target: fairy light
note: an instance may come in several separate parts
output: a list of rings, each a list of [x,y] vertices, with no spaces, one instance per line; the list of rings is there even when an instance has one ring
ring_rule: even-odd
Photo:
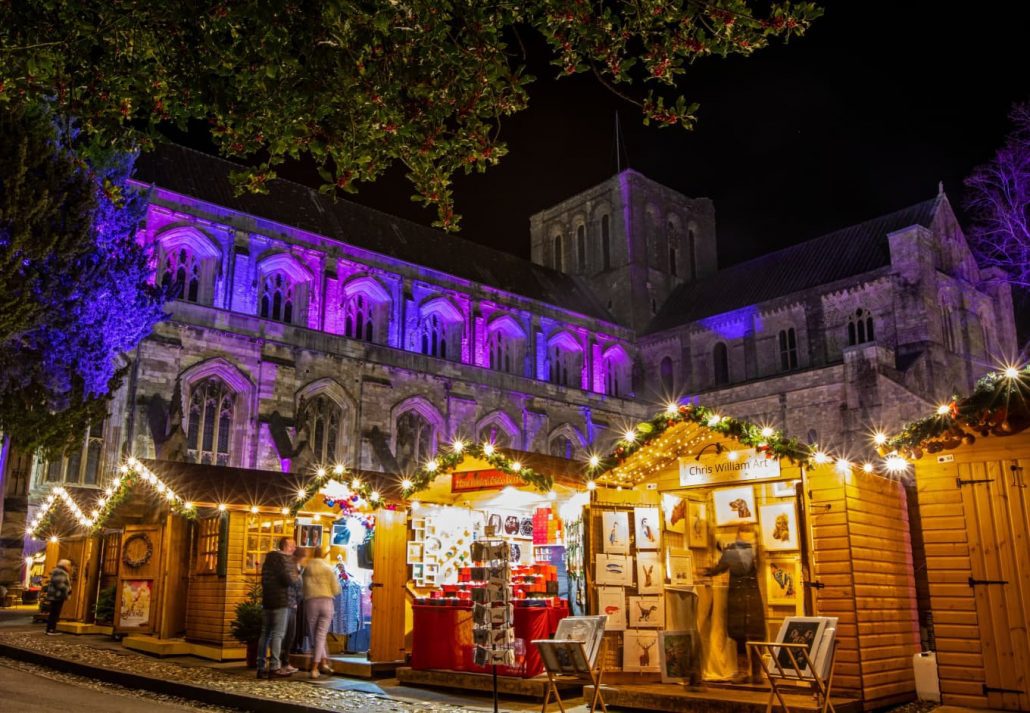
[[[666,415],[670,416],[674,416],[678,411],[678,406],[675,402],[671,402],[666,405]]]
[[[339,476],[344,473],[345,469],[342,464],[336,464],[333,469],[333,474]]]
[[[887,443],[888,438],[886,434],[881,431],[877,431],[873,437],[873,441],[876,446],[881,446]]]
[[[173,502],[178,499],[176,495],[170,490],[166,493],[166,500],[170,502]]]
[[[217,507],[218,511],[223,512],[227,511],[227,505],[224,503],[219,503]]]
[[[836,461],[835,467],[838,472],[845,473],[849,472],[851,468],[851,464],[847,459],[841,458]]]
[[[402,489],[406,491],[411,490],[413,486],[413,482],[409,479],[406,478],[402,480],[401,485]]]
[[[595,491],[597,486],[595,481],[594,480],[590,480],[586,482],[586,487],[588,491]]]
[[[867,473],[872,473],[874,470],[874,465],[870,462],[865,462],[862,467],[862,470]]]
[[[722,419],[720,415],[714,415],[709,418],[707,424],[710,428],[718,425]]]
[[[600,464],[600,457],[597,455],[591,455],[589,458],[589,466],[592,468],[597,468]]]
[[[298,499],[305,499],[307,494],[307,493],[306,489],[302,488],[298,489],[297,494]]]
[[[946,416],[950,414],[951,408],[948,404],[940,404],[936,410],[937,415],[942,416]]]
[[[767,426],[761,429],[761,435],[765,438],[771,438],[775,432],[773,428]]]
[[[193,502],[192,501],[188,501],[183,504],[184,509],[189,510],[193,510],[195,506]]]
[[[730,461],[734,461],[738,460],[740,454],[736,451],[729,451],[727,454],[727,459]]]
[[[430,459],[425,465],[426,470],[432,473],[436,471],[439,467],[439,463],[434,459]]]
[[[1003,372],[1004,377],[1011,380],[1019,378],[1019,369],[1014,366],[1007,366]]]
[[[104,492],[107,497],[111,497],[112,496],[114,491],[111,487],[107,487]]]
[[[351,482],[351,490],[360,490],[362,484],[359,478],[354,478]]]
[[[814,453],[813,458],[814,462],[818,464],[823,464],[828,463],[830,459],[828,455],[823,451],[819,450]]]
[[[456,453],[460,453],[463,451],[465,444],[461,439],[455,439],[452,444],[452,450]]]
[[[375,490],[370,493],[369,498],[370,501],[375,502],[379,500],[380,498],[380,493]]]
[[[513,461],[510,466],[511,470],[517,473],[518,472],[522,469],[522,464],[518,461]]]
[[[250,511],[252,514],[256,514],[259,512],[259,508],[257,505],[253,505],[252,507],[251,505]]]
[[[491,443],[486,443],[483,447],[483,453],[488,457],[492,456],[495,451],[495,446]]]
[[[290,513],[290,509],[287,507],[282,507],[280,511],[281,515],[287,515]]]
[[[885,459],[884,466],[888,473],[895,474],[903,472],[908,469],[908,464],[906,460],[897,454],[892,454]]]
[[[49,539],[49,542],[54,543],[58,543],[59,539],[56,535],[52,535]]]
[[[630,443],[635,442],[636,438],[636,433],[635,429],[628,429],[624,434],[624,440]]]
[[[324,467],[319,467],[316,472],[317,477],[320,478],[324,478],[326,475],[326,471]]]

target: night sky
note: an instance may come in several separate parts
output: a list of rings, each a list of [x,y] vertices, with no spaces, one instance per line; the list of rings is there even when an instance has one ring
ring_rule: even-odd
[[[629,166],[687,195],[711,197],[716,207],[720,265],[723,266],[933,197],[940,179],[957,209],[961,207],[962,180],[974,166],[989,159],[1008,131],[1007,112],[1014,101],[1030,99],[1025,42],[1029,3],[931,3],[830,0],[825,15],[805,37],[764,50],[749,58],[708,58],[691,68],[681,86],[689,100],[701,102],[696,130],[644,128],[638,110],[610,93],[589,76],[552,81],[553,72],[539,52],[530,69],[539,79],[530,89],[530,109],[509,120],[502,132],[512,151],[497,168],[457,179],[457,211],[464,216],[462,236],[528,258],[530,215],[614,174],[614,114],[619,111]],[[435,217],[408,199],[413,191],[398,169],[351,199],[427,224]],[[315,173],[300,166],[281,171],[282,175],[313,185],[320,183]]]

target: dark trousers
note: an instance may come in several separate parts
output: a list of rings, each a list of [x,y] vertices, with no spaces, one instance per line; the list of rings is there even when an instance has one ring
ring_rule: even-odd
[[[297,629],[297,610],[293,608],[289,608],[286,629],[283,639],[279,657],[283,666],[289,665],[289,655],[294,647]]]
[[[51,632],[56,631],[56,627],[59,620],[64,601],[64,600],[49,601],[49,610],[46,628],[46,632]]]

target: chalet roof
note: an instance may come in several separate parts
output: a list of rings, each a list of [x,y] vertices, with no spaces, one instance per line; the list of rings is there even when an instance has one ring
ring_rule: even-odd
[[[136,165],[136,180],[246,214],[294,227],[418,266],[425,267],[614,324],[615,320],[587,287],[576,278],[494,249],[420,225],[338,197],[329,197],[315,190],[287,180],[277,179],[268,183],[269,193],[235,195],[229,173],[242,167],[235,163],[175,144],[160,144],[154,151],[140,155]]]
[[[937,197],[885,215],[725,268],[705,278],[682,285],[674,291],[650,323],[645,333],[651,333],[729,312],[875,270],[890,264],[888,237],[890,233],[915,225],[930,227],[942,196]]]

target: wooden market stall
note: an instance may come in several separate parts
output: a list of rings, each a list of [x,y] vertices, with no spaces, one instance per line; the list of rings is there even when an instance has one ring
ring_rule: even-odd
[[[1028,410],[1030,368],[987,375],[970,396],[944,404],[935,414],[907,426],[884,450],[895,449],[913,461],[932,617],[931,644],[935,651],[941,698],[943,704],[1002,710],[1030,711],[1030,455],[1030,414]]]
[[[712,691],[737,686],[731,697],[755,697],[746,680],[750,663],[743,655],[744,641],[774,640],[784,619],[791,616],[836,616],[837,655],[832,691],[868,709],[914,698],[913,655],[920,647],[905,490],[898,483],[802,445],[769,429],[721,416],[702,407],[683,404],[627,432],[609,457],[598,464],[595,491],[584,520],[585,563],[592,612],[609,614],[606,679],[613,687],[604,697],[610,705],[644,700],[658,710],[678,710],[686,698],[704,696],[677,685],[661,685],[662,629],[684,634],[687,650],[681,652],[680,680]],[[756,568],[736,582],[716,565],[743,552]]]

